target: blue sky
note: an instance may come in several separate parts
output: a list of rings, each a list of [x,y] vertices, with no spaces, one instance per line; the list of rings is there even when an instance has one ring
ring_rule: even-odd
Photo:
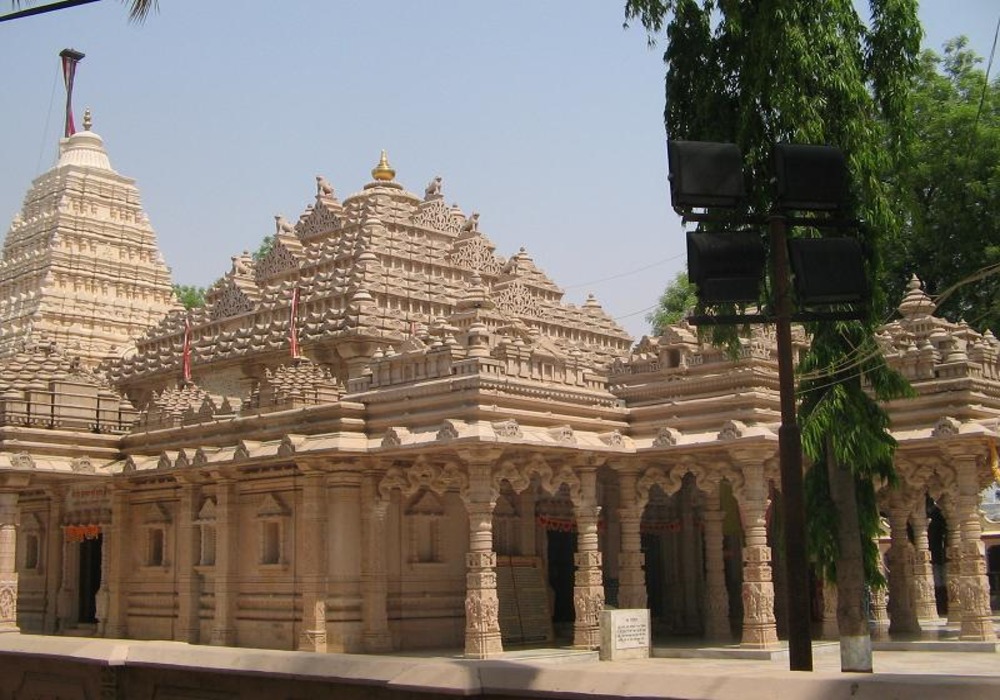
[[[446,200],[481,214],[480,227],[507,257],[523,246],[577,304],[590,292],[637,338],[648,330],[644,317],[666,283],[684,264],[684,244],[678,219],[670,210],[666,185],[662,48],[649,49],[642,28],[623,29],[623,2],[604,0],[378,2],[161,0],[161,10],[142,26],[129,25],[123,5],[108,0],[79,8],[0,24],[0,159],[0,229],[6,230],[33,178],[53,165],[62,124],[62,90],[57,54],[67,46],[87,53],[77,75],[75,102],[78,124],[86,105],[94,111],[94,130],[103,136],[115,170],[136,179],[165,258],[177,283],[207,285],[230,268],[230,257],[255,246],[272,231],[275,213],[293,220],[314,197],[316,174],[326,175],[341,198],[362,188],[384,147],[402,184],[418,194],[434,175],[442,175]],[[947,38],[965,33],[981,56],[989,53],[1000,8],[997,0],[926,0],[921,7],[927,46],[939,48]]]

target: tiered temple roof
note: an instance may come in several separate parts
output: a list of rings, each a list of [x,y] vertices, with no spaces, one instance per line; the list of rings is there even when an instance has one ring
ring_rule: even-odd
[[[61,141],[59,159],[55,166],[35,180],[6,236],[0,266],[0,356],[10,356],[30,344],[54,342],[65,352],[79,358],[90,367],[123,351],[133,337],[140,334],[178,304],[173,295],[169,269],[165,266],[133,180],[113,171],[101,137],[90,129],[89,112],[84,118],[85,129]]]
[[[271,249],[258,259],[246,253],[233,258],[231,269],[207,292],[207,306],[189,313],[174,311],[137,341],[135,351],[112,367],[112,378],[140,404],[177,382],[180,375],[186,323],[190,323],[193,379],[210,394],[229,398],[235,404],[246,402],[266,375],[289,360],[291,306],[294,290],[298,289],[296,328],[303,355],[327,369],[334,384],[357,383],[354,390],[384,385],[388,357],[406,352],[463,354],[470,334],[486,337],[486,355],[509,356],[508,347],[550,358],[548,381],[559,381],[555,374],[578,386],[583,368],[597,373],[630,347],[631,339],[591,298],[581,307],[564,302],[562,290],[541,271],[523,248],[508,259],[496,255],[494,245],[479,228],[479,214],[468,215],[444,202],[438,179],[422,198],[404,189],[384,158],[363,190],[340,202],[326,179],[318,176],[316,198],[293,224],[278,215]]]

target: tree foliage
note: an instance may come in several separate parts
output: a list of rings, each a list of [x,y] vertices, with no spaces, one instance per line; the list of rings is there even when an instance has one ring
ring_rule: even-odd
[[[942,295],[937,313],[954,321],[964,319],[977,329],[1000,331],[1000,215],[1000,79],[989,83],[985,72],[978,67],[982,60],[967,48],[967,40],[963,37],[946,42],[943,55],[928,50],[922,54],[912,98],[912,130],[905,146],[903,165],[891,177],[899,209],[907,213],[904,227],[887,250],[887,286],[898,296],[911,275],[916,273],[932,296]]]
[[[647,315],[645,320],[650,324],[652,333],[659,336],[667,326],[678,322],[690,314],[697,304],[694,285],[689,282],[686,271],[680,271],[667,286],[658,301],[657,305],[653,311]]]
[[[737,143],[744,155],[748,200],[746,215],[765,216],[772,206],[770,149],[778,142],[836,145],[846,154],[850,177],[850,197],[845,214],[865,222],[856,232],[866,250],[867,275],[872,287],[866,321],[812,324],[812,345],[799,371],[809,373],[800,385],[804,451],[814,464],[811,471],[862,485],[857,500],[860,524],[837,516],[830,499],[808,500],[809,517],[836,523],[846,537],[811,542],[812,552],[827,573],[834,573],[842,542],[870,541],[879,530],[870,478],[875,474],[891,477],[893,442],[886,430],[886,414],[864,387],[870,386],[876,399],[890,398],[905,390],[905,382],[888,368],[876,350],[873,333],[888,306],[879,281],[885,240],[898,240],[900,225],[884,175],[895,170],[907,144],[910,87],[916,70],[920,36],[916,0],[869,0],[870,19],[867,26],[852,3],[842,0],[626,0],[626,21],[639,21],[654,38],[665,31],[666,94],[665,123],[669,138]],[[853,576],[852,591],[861,588],[860,563],[853,560],[852,571],[837,571],[838,577]],[[812,483],[806,496],[821,494],[824,483]],[[796,235],[820,234],[799,228]]]
[[[192,285],[186,285],[174,284],[173,289],[174,293],[180,303],[188,310],[205,306],[206,302],[205,296],[206,292],[205,288]]]

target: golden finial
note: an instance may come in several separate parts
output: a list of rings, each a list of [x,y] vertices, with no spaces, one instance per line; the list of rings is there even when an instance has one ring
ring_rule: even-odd
[[[90,131],[92,126],[92,119],[91,110],[88,108],[86,108],[84,113],[83,120],[83,127],[85,131]]]
[[[396,172],[390,165],[388,161],[386,152],[383,148],[379,163],[372,171],[372,176],[376,181],[385,182],[391,181],[394,179]]]

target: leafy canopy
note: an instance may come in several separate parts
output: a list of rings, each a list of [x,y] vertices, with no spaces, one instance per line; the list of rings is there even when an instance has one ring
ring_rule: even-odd
[[[928,50],[921,55],[912,100],[912,129],[904,150],[902,166],[891,176],[898,208],[905,213],[904,226],[887,250],[887,286],[899,296],[912,273],[921,278],[929,295],[940,296],[938,314],[954,321],[964,319],[977,329],[1000,331],[1000,177],[1000,78],[989,83],[978,56],[967,48],[967,40],[963,36],[945,43],[943,55]]]
[[[744,155],[748,198],[747,213],[762,216],[770,212],[772,169],[769,153],[779,141],[840,146],[847,159],[851,189],[846,214],[864,222],[856,232],[866,251],[866,270],[871,290],[866,321],[814,324],[808,329],[814,339],[801,367],[813,378],[799,386],[804,398],[800,415],[805,437],[802,448],[815,464],[811,472],[826,471],[829,464],[861,482],[890,468],[893,443],[885,429],[887,416],[864,387],[871,386],[877,399],[892,398],[906,384],[886,366],[874,343],[874,330],[889,309],[880,284],[884,241],[898,238],[901,223],[883,175],[896,169],[909,135],[909,91],[916,68],[921,33],[915,0],[870,0],[868,25],[849,0],[626,0],[626,21],[639,21],[654,39],[665,32],[666,93],[665,122],[669,138],[737,143]],[[867,541],[877,533],[877,512],[864,487],[859,492],[860,523],[837,522]],[[837,541],[813,544],[813,555],[833,562],[838,554]],[[808,503],[811,517],[825,512],[828,520],[838,522],[829,499]],[[795,235],[819,235],[818,231],[799,228]]]

